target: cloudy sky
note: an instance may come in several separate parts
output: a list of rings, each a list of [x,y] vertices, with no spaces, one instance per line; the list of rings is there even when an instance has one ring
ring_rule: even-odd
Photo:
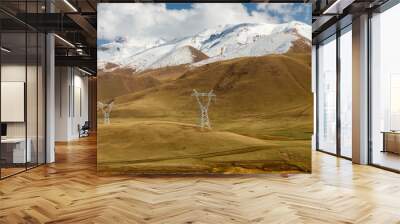
[[[205,29],[215,27],[219,25],[246,23],[257,23],[261,22],[270,23],[281,23],[295,20],[311,24],[311,4],[293,3],[261,3],[257,4],[253,3],[195,3],[191,4],[173,3],[159,3],[155,4],[149,3],[102,3],[98,5],[98,43],[99,45],[113,41],[122,38],[128,40],[131,45],[141,45],[145,42],[150,42],[162,38],[166,40],[193,35]]]

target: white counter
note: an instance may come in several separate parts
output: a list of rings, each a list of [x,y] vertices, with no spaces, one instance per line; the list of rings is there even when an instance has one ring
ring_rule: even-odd
[[[31,162],[31,156],[32,158],[31,150],[32,142],[30,138],[27,138],[27,144],[28,142],[26,149],[27,149],[25,152],[25,138],[7,138],[5,139],[1,139],[1,144],[9,144],[14,145],[13,150],[13,163],[20,163]]]

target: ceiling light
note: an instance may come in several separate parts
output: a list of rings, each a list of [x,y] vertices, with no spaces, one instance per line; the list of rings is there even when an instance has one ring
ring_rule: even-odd
[[[89,72],[78,67],[78,71],[79,70],[84,73],[90,76],[93,75],[93,74]]]
[[[77,48],[76,51],[78,54],[79,55],[83,55],[83,49],[79,48]]]
[[[342,14],[344,9],[346,8],[354,2],[356,0],[337,0],[327,8],[322,14],[326,15],[329,14]]]
[[[64,3],[68,5],[74,12],[78,12],[78,11],[68,0],[64,0]]]
[[[2,47],[0,48],[2,52],[3,51],[7,53],[10,53],[12,51],[6,48]]]
[[[75,45],[74,45],[70,42],[60,36],[56,34],[53,35],[58,38],[58,39],[62,41],[68,45],[73,48],[75,48]]]

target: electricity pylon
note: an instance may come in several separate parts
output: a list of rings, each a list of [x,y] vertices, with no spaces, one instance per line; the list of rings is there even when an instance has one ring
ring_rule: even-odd
[[[104,124],[109,125],[110,123],[110,115],[114,101],[109,102],[107,103],[103,103],[99,101],[98,102],[97,107],[102,110],[104,118]]]
[[[193,89],[193,93],[192,96],[195,96],[200,108],[200,126],[203,130],[204,127],[209,127],[207,128],[211,129],[211,126],[208,114],[208,109],[212,99],[214,98],[214,100],[216,99],[216,95],[213,92],[213,90],[211,90],[207,93],[200,93]],[[202,100],[205,98],[207,100]]]

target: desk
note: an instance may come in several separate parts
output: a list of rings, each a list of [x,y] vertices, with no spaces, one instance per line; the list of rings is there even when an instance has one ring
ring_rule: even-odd
[[[383,136],[383,148],[382,152],[390,152],[398,154],[400,154],[400,132],[396,131],[385,131],[387,132],[382,132]]]
[[[18,164],[22,163],[31,162],[31,145],[32,143],[30,138],[27,139],[27,143],[28,143],[26,148],[27,150],[25,152],[25,138],[8,138],[4,139],[1,139],[2,149],[2,157],[6,159],[7,162],[10,163]],[[3,154],[7,154],[4,157],[3,156]],[[14,146],[11,149],[10,146]],[[10,155],[8,154],[12,154],[12,156]]]

